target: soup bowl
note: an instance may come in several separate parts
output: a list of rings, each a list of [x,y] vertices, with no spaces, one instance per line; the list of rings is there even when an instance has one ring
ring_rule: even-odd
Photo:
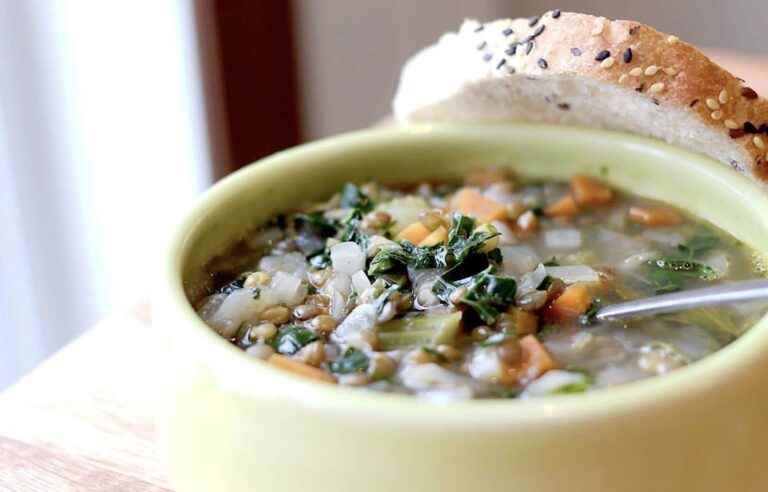
[[[672,204],[720,227],[761,254],[768,253],[768,196],[756,183],[715,161],[656,141],[625,134],[557,126],[511,125],[417,126],[356,132],[301,146],[268,157],[229,176],[208,191],[177,230],[167,252],[154,303],[157,335],[166,345],[166,383],[159,422],[161,448],[173,484],[180,492],[209,491],[509,491],[679,491],[766,490],[768,468],[761,463],[768,452],[768,322],[764,319],[730,345],[696,363],[663,376],[578,395],[561,395],[528,400],[477,400],[439,405],[404,395],[383,394],[314,382],[262,363],[220,337],[198,318],[189,300],[196,297],[204,274],[203,265],[272,215],[330,195],[346,181],[413,182],[427,178],[452,179],[484,166],[506,167],[522,178],[564,180],[575,173],[595,176],[619,189]]]

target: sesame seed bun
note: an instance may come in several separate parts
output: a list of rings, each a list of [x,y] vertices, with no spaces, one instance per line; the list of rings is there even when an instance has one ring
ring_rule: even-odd
[[[570,124],[621,130],[653,137],[712,157],[768,184],[768,102],[737,78],[716,64],[692,45],[637,22],[555,11],[533,18],[505,19],[483,24],[472,20],[465,21],[458,32],[444,34],[439,41],[416,54],[404,66],[394,103],[394,115],[399,122],[525,121]]]

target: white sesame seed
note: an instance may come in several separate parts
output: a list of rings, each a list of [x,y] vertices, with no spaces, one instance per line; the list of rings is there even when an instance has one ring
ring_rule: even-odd
[[[622,84],[626,82],[628,80],[629,76],[627,74],[623,74],[619,77],[618,82],[618,83]]]
[[[711,112],[711,115],[710,115],[713,120],[717,120],[721,119],[723,115],[722,111],[718,110]]]
[[[643,69],[640,67],[636,67],[631,70],[630,70],[629,74],[632,76],[637,77],[641,76],[643,73]]]
[[[724,124],[727,128],[732,129],[737,129],[739,126],[735,121],[730,119],[726,119],[724,122]]]
[[[601,68],[607,69],[611,68],[614,64],[615,62],[614,58],[610,57],[604,60],[600,63]]]
[[[668,43],[673,44],[677,43],[679,40],[679,38],[677,36],[671,35],[669,37],[668,35],[667,41]]]
[[[661,82],[659,82],[652,84],[649,88],[649,92],[654,93],[658,93],[663,91],[665,87],[665,84]]]
[[[644,74],[647,76],[651,76],[655,75],[658,71],[659,67],[654,65],[650,65],[645,69]]]
[[[725,104],[727,103],[729,99],[729,95],[727,91],[728,90],[723,89],[718,95],[718,99],[721,104]]]
[[[761,149],[765,149],[766,146],[761,137],[757,136],[756,136],[753,138],[753,142],[757,148]]]
[[[603,17],[601,17],[596,20],[595,25],[592,31],[591,30],[591,35],[596,36],[600,35],[603,31],[605,26],[606,19]]]
[[[673,76],[677,74],[677,69],[673,67],[667,67],[663,69],[666,74],[670,76]]]
[[[715,110],[719,109],[720,107],[719,103],[713,98],[707,98],[705,102],[706,102],[706,104],[710,109]]]

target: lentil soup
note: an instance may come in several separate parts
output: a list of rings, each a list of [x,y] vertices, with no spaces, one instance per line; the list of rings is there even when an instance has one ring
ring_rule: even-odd
[[[198,313],[212,329],[253,356],[300,375],[327,383],[357,386],[379,391],[413,394],[436,401],[478,398],[528,398],[552,394],[579,393],[667,373],[696,361],[735,340],[765,312],[760,304],[706,309],[623,322],[596,322],[594,314],[601,304],[752,277],[763,271],[762,259],[724,232],[669,206],[619,192],[591,178],[576,175],[570,182],[525,183],[494,169],[470,174],[463,183],[422,183],[408,188],[348,183],[330,199],[272,219],[205,267],[210,275],[205,295],[194,304]]]

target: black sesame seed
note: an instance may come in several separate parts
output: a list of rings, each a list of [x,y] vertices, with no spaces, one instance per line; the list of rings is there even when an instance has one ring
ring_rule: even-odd
[[[486,48],[488,42],[484,41],[477,46],[477,50],[482,50]]]
[[[745,122],[743,126],[743,130],[747,133],[751,134],[755,134],[758,133],[757,127],[752,123],[752,122],[749,121]]]
[[[690,108],[693,108],[698,102],[699,104],[699,99],[693,99],[689,105]]]
[[[484,25],[482,25],[478,26],[478,27],[474,29],[474,32],[480,32],[484,29]]]
[[[534,43],[533,41],[529,41],[526,46],[526,55],[530,54],[533,51],[534,47]]]
[[[660,104],[659,100],[655,98],[653,98],[652,101],[655,105],[659,106]]]
[[[487,53],[483,55],[483,61],[487,62],[491,60],[492,59],[492,55],[491,53]]]
[[[576,47],[572,47],[570,51],[573,56],[577,56],[577,57],[582,55],[582,53],[580,49]]]
[[[502,33],[505,36],[509,36],[514,33],[514,32],[512,28],[507,28],[503,30]]]
[[[623,55],[623,60],[626,64],[631,62],[633,57],[633,53],[631,48],[627,48]]]
[[[737,139],[742,137],[746,134],[744,130],[740,129],[731,129],[729,132],[730,137],[733,139]]]
[[[539,67],[542,69],[546,69],[548,68],[548,64],[546,60],[543,58],[539,58],[537,62]]]
[[[596,61],[601,62],[606,59],[610,57],[610,51],[606,50],[603,50],[599,52],[595,58]]]
[[[555,19],[559,18],[561,15],[561,11],[560,9],[556,9],[552,11],[552,18]]]
[[[516,44],[512,44],[505,50],[505,54],[506,54],[509,56],[513,56],[516,54],[517,46]]]
[[[537,16],[530,18],[529,21],[528,26],[530,27],[534,27],[538,23],[540,18]]]
[[[566,103],[560,103],[556,106],[561,110],[566,111],[570,109],[570,105]]]
[[[501,59],[497,65],[496,64],[496,69],[500,69],[505,65],[506,61],[506,59]]]
[[[741,90],[741,94],[744,98],[749,99],[755,99],[759,96],[758,95],[752,88],[748,87],[743,87]]]
[[[542,34],[545,29],[546,26],[543,24],[536,29],[532,35],[533,38],[537,37]]]

